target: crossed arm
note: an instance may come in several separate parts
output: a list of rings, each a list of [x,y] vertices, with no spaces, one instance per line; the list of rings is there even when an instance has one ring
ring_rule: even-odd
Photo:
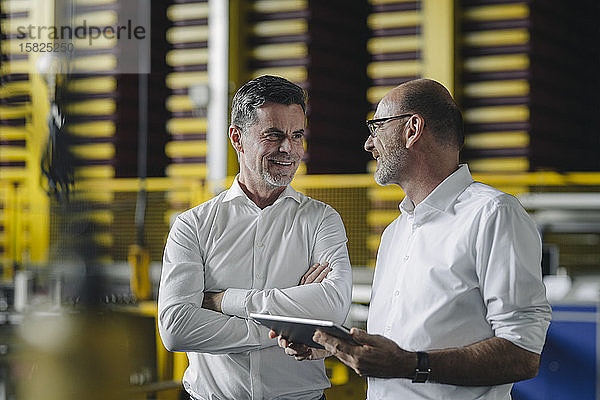
[[[268,329],[247,318],[248,312],[270,312],[301,316],[310,314],[320,318],[324,314],[343,320],[350,306],[351,272],[345,244],[346,240],[342,223],[339,215],[331,213],[332,218],[327,217],[318,235],[313,253],[312,260],[328,260],[332,267],[331,271],[325,263],[312,266],[300,281],[298,286],[260,290],[254,289],[229,289],[225,292],[213,294],[204,291],[205,286],[202,254],[196,234],[198,230],[193,221],[178,218],[168,238],[164,256],[158,303],[158,324],[161,337],[166,348],[173,351],[200,352],[215,354],[236,353],[278,345],[268,337]],[[235,301],[229,301],[236,306],[232,312],[221,307],[227,292],[233,292]]]
[[[311,266],[302,277],[298,286],[314,283],[321,283],[331,270],[327,261],[322,264],[318,263]],[[203,301],[202,308],[222,313],[222,302],[225,292],[226,291],[220,292],[205,292]]]

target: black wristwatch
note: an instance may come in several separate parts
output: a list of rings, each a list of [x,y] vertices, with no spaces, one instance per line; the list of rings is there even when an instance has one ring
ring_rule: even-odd
[[[415,374],[412,381],[414,383],[423,383],[427,381],[429,377],[431,370],[429,366],[429,360],[427,352],[417,352],[417,366],[415,370]]]

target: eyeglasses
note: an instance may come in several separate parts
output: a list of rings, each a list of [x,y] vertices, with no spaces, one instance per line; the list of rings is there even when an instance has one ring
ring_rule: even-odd
[[[384,123],[391,120],[404,118],[407,117],[414,115],[415,114],[402,114],[400,115],[387,117],[369,120],[366,121],[366,124],[369,130],[371,138],[372,137],[373,138],[377,136],[377,130],[379,130]]]

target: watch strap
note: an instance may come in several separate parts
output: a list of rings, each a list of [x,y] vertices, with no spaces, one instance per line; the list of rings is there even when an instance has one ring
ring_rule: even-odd
[[[423,383],[427,381],[429,377],[431,370],[429,366],[429,358],[427,352],[417,352],[417,366],[415,370],[415,374],[412,381],[414,383]]]

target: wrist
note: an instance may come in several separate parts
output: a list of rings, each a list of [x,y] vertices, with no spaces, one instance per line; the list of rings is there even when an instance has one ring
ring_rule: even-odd
[[[227,288],[224,293],[221,304],[222,312],[227,315],[248,319],[248,313],[246,309],[246,299],[250,291],[246,289]]]
[[[415,371],[417,367],[417,352],[411,352],[400,349],[397,355],[395,364],[399,367],[395,372],[393,377],[397,378],[414,379]]]
[[[412,378],[412,383],[423,383],[428,381],[431,371],[429,361],[429,357],[428,353],[424,352],[417,352],[413,354],[415,354],[416,362],[416,366],[414,370],[414,374]]]
[[[217,292],[219,293],[211,292],[205,292],[202,307],[210,310],[218,312],[222,312],[221,307],[223,296],[223,292]]]

